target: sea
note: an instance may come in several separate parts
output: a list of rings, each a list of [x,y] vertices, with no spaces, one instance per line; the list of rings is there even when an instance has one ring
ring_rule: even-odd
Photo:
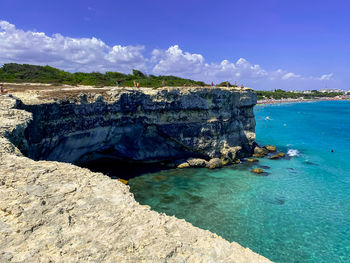
[[[259,159],[258,163],[245,162],[220,169],[212,170],[201,168],[177,169],[146,172],[128,181],[136,200],[142,204],[146,204],[156,211],[182,218],[198,227],[209,230],[230,241],[234,241],[276,262],[311,262],[315,263],[328,262],[350,262],[350,101],[319,101],[315,102],[267,105],[259,105],[255,107],[257,141],[259,145],[274,144],[279,151],[285,152],[287,157],[279,160]],[[252,168],[261,168],[266,172],[261,175],[251,173]]]

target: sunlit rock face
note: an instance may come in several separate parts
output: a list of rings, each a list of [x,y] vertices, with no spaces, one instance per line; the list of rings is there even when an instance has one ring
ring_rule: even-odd
[[[97,97],[91,100],[83,95],[84,103],[80,101],[75,104],[61,101],[54,103],[37,99],[33,93],[14,94],[28,104],[29,100],[33,102],[31,106],[21,105],[20,101],[8,96],[0,96],[0,262],[188,262],[267,263],[269,260],[234,242],[230,243],[217,235],[193,226],[184,220],[158,213],[136,202],[128,186],[105,175],[67,163],[48,161],[35,161],[24,156],[16,146],[39,158],[64,158],[74,160],[89,152],[88,145],[100,149],[98,144],[107,145],[113,141],[102,130],[114,129],[111,123],[123,125],[123,120],[133,128],[131,120],[138,120],[131,117],[141,115],[141,110],[106,112],[102,108],[122,108],[127,105],[135,105],[128,102],[122,106],[117,106],[122,97],[126,100],[148,95],[132,95],[122,92],[109,101],[100,101]],[[149,115],[143,114],[145,120],[152,119],[152,109]],[[137,146],[138,139],[134,138],[130,144]],[[29,108],[32,113],[17,108]],[[68,150],[68,157],[65,157],[64,150]],[[145,132],[135,133],[143,137]],[[151,153],[145,152],[145,156],[152,156]],[[124,147],[130,143],[123,142]],[[74,138],[80,139],[74,143]]]
[[[75,163],[103,157],[112,157],[117,159],[147,162],[153,162],[191,157],[201,157],[206,159],[227,156],[234,159],[238,150],[241,155],[250,153],[255,136],[255,123],[253,111],[253,107],[256,103],[256,94],[250,89],[216,88],[182,88],[138,89],[113,89],[101,94],[82,93],[64,100],[60,99],[31,104],[19,103],[19,107],[33,114],[33,118],[25,132],[25,140],[20,145],[21,150],[33,159],[55,160]]]

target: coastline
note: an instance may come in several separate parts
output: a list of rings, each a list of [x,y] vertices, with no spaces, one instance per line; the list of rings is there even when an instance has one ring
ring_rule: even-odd
[[[301,103],[306,102],[325,101],[346,101],[350,100],[350,98],[342,97],[333,97],[335,98],[330,97],[327,97],[323,98],[305,99],[301,98],[295,99],[281,99],[277,100],[273,99],[262,100],[258,100],[256,105],[274,104],[287,103]]]
[[[25,156],[17,149],[13,142],[20,143],[23,139],[24,131],[33,119],[33,113],[17,108],[18,101],[10,95],[0,96],[0,120],[3,125],[0,129],[0,166],[2,185],[0,185],[1,206],[0,221],[4,222],[2,227],[5,234],[4,242],[0,243],[0,256],[12,261],[37,261],[42,260],[60,262],[100,261],[109,262],[124,262],[137,261],[150,262],[175,261],[198,262],[271,262],[270,260],[235,242],[230,242],[215,234],[194,226],[184,220],[153,211],[149,206],[139,204],[134,198],[129,187],[100,173],[95,173],[66,162],[48,161],[36,161]],[[27,89],[23,96],[31,104],[42,103],[44,108],[51,103],[55,104],[53,97],[63,94],[55,90],[49,95],[46,90],[45,96],[38,91],[29,92]],[[77,89],[75,93],[67,92],[63,95],[73,100],[83,91]],[[235,100],[244,105],[250,105],[249,97],[242,95],[243,99]],[[91,105],[102,97],[95,94],[90,99]],[[157,91],[146,90],[152,94]],[[81,105],[90,105],[86,102]]]

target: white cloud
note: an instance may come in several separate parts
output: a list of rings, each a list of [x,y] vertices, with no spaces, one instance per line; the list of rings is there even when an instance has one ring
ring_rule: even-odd
[[[204,57],[199,54],[192,54],[181,50],[178,45],[174,45],[165,50],[155,49],[153,52],[152,61],[156,63],[152,71],[157,74],[180,74],[185,77],[199,77],[207,81],[211,80],[218,81],[228,80],[232,81],[234,80],[257,81],[265,79],[276,80],[274,79],[284,80],[301,77],[299,75],[281,70],[270,72],[266,71],[259,65],[250,63],[250,62],[243,58],[238,59],[235,63],[228,60],[224,60],[219,63],[206,63]]]
[[[219,62],[207,62],[203,55],[183,51],[178,45],[171,46],[167,49],[154,49],[150,58],[144,56],[145,46],[123,46],[119,45],[109,46],[101,40],[94,37],[90,38],[75,38],[56,34],[49,36],[42,32],[26,31],[18,29],[7,21],[0,21],[0,64],[11,62],[35,64],[47,64],[64,70],[89,72],[96,71],[116,71],[129,73],[133,68],[152,73],[163,75],[174,75],[209,82],[213,81],[216,83],[228,80],[231,82],[235,81],[259,89],[263,88],[272,89],[277,87],[299,89],[303,85],[308,88],[312,86],[318,86],[321,81],[333,79],[333,73],[325,74],[320,77],[306,77],[299,74],[280,69],[269,71],[257,64],[253,64],[241,57],[235,62],[226,59]]]
[[[283,81],[284,80],[293,79],[297,79],[301,77],[301,75],[298,75],[294,73],[290,72],[285,74],[282,76]]]
[[[125,72],[129,72],[134,68],[146,70],[145,64],[146,60],[142,54],[144,46],[122,46],[118,45],[111,47],[105,44],[103,41],[96,38],[74,38],[62,36],[61,34],[56,34],[49,36],[42,32],[25,31],[18,29],[12,24],[5,21],[0,21],[0,63],[15,62],[22,63],[47,64],[65,69],[71,71],[83,71],[87,72],[96,71],[106,71],[111,70]]]
[[[319,77],[306,77],[295,73],[280,69],[270,71],[263,69],[260,65],[251,63],[243,58],[239,58],[235,63],[228,60],[224,60],[219,63],[207,63],[201,54],[193,54],[182,51],[178,45],[173,45],[166,50],[154,49],[151,60],[155,64],[152,71],[156,74],[161,74],[165,75],[169,74],[208,81],[221,82],[227,80],[252,85],[256,88],[267,88],[272,89],[276,86],[294,88],[292,89],[308,88],[313,85],[319,85],[319,80],[328,80],[332,78],[333,74],[326,74]]]
[[[202,55],[198,54],[191,54],[187,52],[183,52],[178,45],[170,46],[167,50],[161,50],[157,49],[153,50],[152,55],[152,61],[156,61],[158,63],[153,67],[153,72],[157,74],[185,74],[183,75],[199,74],[203,71],[204,63],[204,59]]]
[[[317,79],[322,80],[331,80],[333,76],[333,73],[329,73],[331,74],[325,74],[323,75],[319,78]]]

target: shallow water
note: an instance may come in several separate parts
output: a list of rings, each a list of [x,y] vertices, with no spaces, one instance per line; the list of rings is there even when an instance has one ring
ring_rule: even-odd
[[[199,169],[179,169],[150,173],[131,179],[129,183],[136,199],[141,203],[150,205],[154,210],[186,219],[194,225],[212,231],[231,241],[235,241],[277,262],[350,262],[350,106],[350,102],[322,102],[259,106],[255,109],[257,124],[256,130],[258,143],[276,145],[279,149],[292,155],[291,159],[276,160],[260,159],[260,163],[250,164],[246,163],[217,170]],[[249,172],[253,168],[263,167],[269,176],[257,176]]]

